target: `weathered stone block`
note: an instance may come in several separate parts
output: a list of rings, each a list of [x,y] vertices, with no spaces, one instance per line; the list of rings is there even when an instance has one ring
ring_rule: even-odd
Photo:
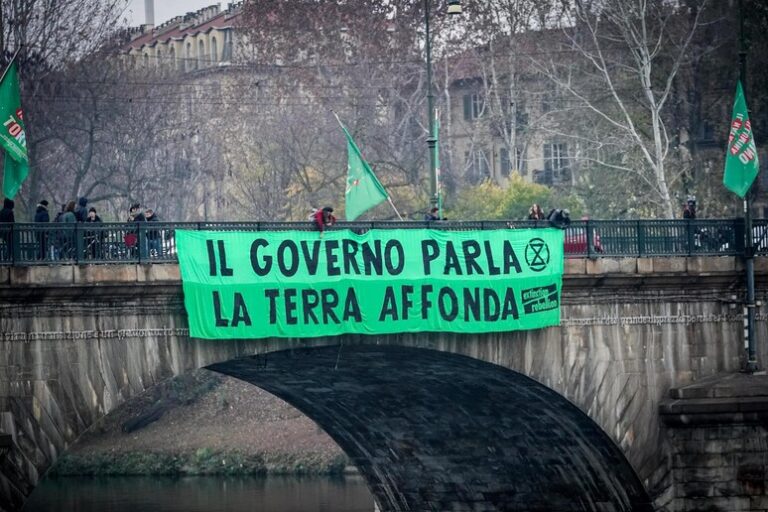
[[[710,256],[696,256],[687,259],[687,270],[689,274],[703,274],[725,272],[732,272],[736,270],[736,258],[731,256],[712,257]]]
[[[620,273],[620,260],[611,258],[598,258],[596,259],[590,259],[586,260],[586,272],[590,275],[599,274]]]
[[[682,257],[670,257],[666,258],[653,258],[653,273],[682,273],[686,271],[686,258]]]
[[[633,274],[637,273],[637,258],[622,258],[618,260],[620,267],[619,271],[624,274]]]
[[[640,274],[648,274],[653,273],[653,258],[637,258],[636,260],[637,272]]]
[[[13,285],[40,285],[63,284],[73,284],[73,265],[54,265],[50,266],[10,267],[9,283]]]
[[[768,257],[764,256],[757,256],[754,261],[754,266],[755,272],[768,273]],[[743,263],[742,266],[743,268]]]
[[[0,284],[9,284],[10,280],[10,268],[8,267],[0,267]]]
[[[683,499],[683,508],[679,509],[688,512],[701,512],[726,511],[731,512],[746,511],[750,510],[750,500],[746,497],[708,497],[704,498]]]
[[[586,260],[582,258],[565,258],[564,263],[564,274],[569,275],[582,275],[586,273]]]
[[[136,266],[131,264],[126,264],[122,265],[88,265],[76,266],[74,272],[75,284],[92,283],[113,283],[118,282],[122,283],[129,282],[135,283],[137,280],[137,275]]]
[[[137,278],[139,282],[163,282],[165,281],[177,283],[181,282],[179,264],[154,264],[152,265],[141,265],[137,266]]]

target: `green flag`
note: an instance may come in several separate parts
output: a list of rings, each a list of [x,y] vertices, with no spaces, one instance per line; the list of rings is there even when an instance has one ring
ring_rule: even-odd
[[[0,129],[0,146],[5,152],[5,162],[3,184],[3,192],[5,197],[11,199],[16,195],[28,173],[28,158],[26,142],[26,136],[20,99],[18,74],[15,62],[11,62],[0,84],[0,122],[4,125]]]
[[[358,148],[346,128],[341,125],[347,139],[348,153],[348,176],[345,194],[346,204],[345,216],[347,221],[352,221],[367,210],[379,204],[388,198],[388,195],[368,164],[363,158]]]
[[[723,182],[727,188],[742,198],[746,195],[758,173],[759,165],[756,147],[753,136],[746,103],[740,81],[737,85],[736,97],[733,110],[727,152],[726,151],[725,168]]]

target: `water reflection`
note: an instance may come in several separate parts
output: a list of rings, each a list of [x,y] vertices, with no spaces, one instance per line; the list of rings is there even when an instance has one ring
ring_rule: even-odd
[[[372,512],[374,508],[373,499],[361,477],[328,478],[270,477],[266,478],[248,477],[113,477],[97,478],[67,477],[45,479],[31,496],[23,512],[209,512],[213,511],[230,512],[258,511],[273,512]]]

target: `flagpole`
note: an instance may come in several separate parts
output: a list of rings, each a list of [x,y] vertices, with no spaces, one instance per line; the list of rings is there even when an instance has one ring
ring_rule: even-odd
[[[391,197],[387,192],[387,199],[390,205],[391,205],[397,216],[400,221],[403,221],[403,219],[399,212],[395,206],[391,199]],[[345,127],[338,116],[335,111],[331,110],[331,111],[342,129],[345,130]]]
[[[2,83],[12,64],[13,64],[21,50],[23,46],[24,45],[20,45],[18,49],[16,51],[0,77],[0,83]]]
[[[756,309],[754,271],[754,249],[752,227],[751,204],[751,193],[754,181],[746,193],[743,201],[745,232],[745,262],[747,293],[744,315],[745,319],[745,341],[747,356],[745,371],[752,374],[758,370],[758,366],[755,341],[755,315]],[[747,57],[744,28],[744,18],[742,0],[739,0],[740,46],[739,56],[740,64],[740,79],[745,105],[748,105],[746,77],[747,71],[746,61]],[[748,106],[746,114],[748,115]]]

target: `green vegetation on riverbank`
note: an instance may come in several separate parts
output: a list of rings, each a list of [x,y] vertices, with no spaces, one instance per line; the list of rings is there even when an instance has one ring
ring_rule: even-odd
[[[321,454],[303,453],[305,454],[285,453],[246,454],[238,451],[213,451],[206,448],[201,448],[192,453],[175,454],[151,452],[125,452],[71,453],[63,455],[49,473],[51,476],[164,475],[339,475],[344,473],[349,463],[346,456],[338,454],[329,457]]]

